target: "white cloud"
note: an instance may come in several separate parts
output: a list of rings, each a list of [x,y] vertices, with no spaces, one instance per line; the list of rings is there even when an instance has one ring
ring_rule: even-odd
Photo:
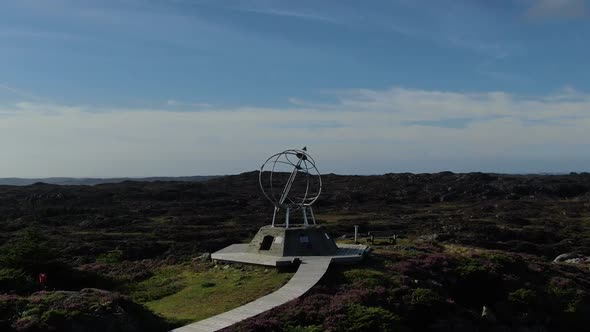
[[[14,96],[16,96],[20,98],[32,99],[38,101],[43,101],[44,99],[37,96],[27,91],[26,91],[19,89],[3,84],[0,83],[0,92],[3,91],[7,92]]]
[[[211,104],[207,103],[201,103],[189,102],[181,101],[173,99],[169,99],[166,103],[168,106],[177,107],[181,107],[202,108],[211,108],[212,106]]]
[[[569,18],[580,17],[588,15],[588,5],[587,0],[535,0],[529,9],[527,14],[532,17],[557,18]]]
[[[267,15],[283,17],[287,17],[319,22],[336,24],[341,22],[333,18],[312,13],[301,11],[287,10],[265,7],[259,6],[261,7],[235,7],[231,9],[237,10]]]
[[[492,171],[558,171],[590,167],[588,137],[590,130],[590,95],[569,89],[550,95],[533,97],[517,96],[503,92],[469,93],[392,88],[385,90],[350,90],[339,93],[335,101],[328,104],[307,103],[296,99],[297,105],[283,108],[238,107],[230,109],[193,106],[190,112],[169,108],[139,109],[103,108],[36,103],[22,103],[0,106],[0,150],[3,154],[0,176],[131,176],[235,173],[254,169],[269,154],[282,149],[307,145],[317,160],[320,170],[326,172],[378,173],[393,171],[485,170]],[[447,128],[444,123],[466,118],[466,125],[460,128]],[[419,125],[420,121],[433,121],[433,125]]]
[[[69,33],[60,32],[56,32],[32,28],[3,27],[0,27],[0,38],[12,38],[21,39],[30,38],[40,40],[38,39],[61,40],[66,40],[70,41],[75,40],[84,40],[81,36]]]

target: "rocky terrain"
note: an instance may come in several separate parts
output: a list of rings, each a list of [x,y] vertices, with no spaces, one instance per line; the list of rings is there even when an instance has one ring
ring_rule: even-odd
[[[444,172],[433,174],[388,174],[377,176],[343,176],[331,174],[323,176],[324,192],[314,207],[316,217],[335,235],[349,241],[354,225],[359,225],[361,233],[373,232],[399,235],[398,243],[378,242],[374,244],[374,254],[363,265],[331,269],[323,282],[303,298],[231,328],[244,331],[366,331],[370,330],[501,331],[585,331],[590,325],[590,238],[590,174],[548,175],[507,175],[478,173],[458,174]],[[87,186],[63,186],[40,183],[27,186],[0,186],[0,316],[0,330],[17,331],[64,330],[161,331],[179,323],[156,315],[137,302],[143,301],[132,293],[133,286],[151,278],[163,267],[179,264],[191,264],[193,258],[235,242],[248,241],[260,226],[269,223],[272,208],[259,191],[257,171],[239,175],[216,178],[203,182],[125,182]],[[38,273],[48,274],[47,282],[40,286]],[[162,296],[179,291],[169,288]]]

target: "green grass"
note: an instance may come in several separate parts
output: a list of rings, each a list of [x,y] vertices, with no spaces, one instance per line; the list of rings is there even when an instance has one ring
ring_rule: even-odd
[[[109,232],[99,231],[101,232],[93,231],[75,231],[71,233],[74,235],[79,235],[83,236],[85,235],[96,236],[117,237],[139,237],[146,236],[146,234],[141,232]]]
[[[458,244],[447,243],[443,243],[442,245],[446,253],[452,256],[458,257],[462,257],[467,256],[473,254],[480,254],[486,252],[486,250],[481,248],[469,246],[466,246]]]
[[[168,222],[172,220],[172,217],[168,216],[160,216],[156,217],[148,217],[148,219],[157,224],[165,224],[170,223]]]
[[[318,214],[315,216],[317,220],[327,224],[332,224],[336,223],[341,224],[353,224],[356,222],[380,222],[378,221],[385,222],[386,220],[383,216],[377,213],[327,213],[323,214]]]
[[[292,277],[292,273],[278,273],[276,269],[252,266],[232,266],[225,268],[221,266],[208,268],[197,271],[189,266],[176,266],[168,267],[158,270],[154,276],[134,286],[130,291],[132,298],[137,301],[144,304],[151,310],[171,321],[181,323],[186,323],[203,319],[232,309],[275,291],[283,285]]]
[[[354,283],[355,281],[359,281],[363,283],[366,287],[376,287],[380,285],[385,284],[385,280],[393,279],[393,275],[388,275],[384,272],[368,267],[362,268],[349,268],[343,271],[343,275],[347,283]]]

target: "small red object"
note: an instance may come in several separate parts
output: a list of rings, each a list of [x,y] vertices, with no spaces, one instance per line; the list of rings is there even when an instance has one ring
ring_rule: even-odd
[[[39,283],[42,285],[44,285],[46,282],[47,278],[47,274],[45,273],[40,273],[38,276]]]

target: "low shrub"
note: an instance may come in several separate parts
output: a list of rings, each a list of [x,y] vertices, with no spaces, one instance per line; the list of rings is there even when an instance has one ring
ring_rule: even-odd
[[[10,242],[2,247],[0,251],[0,266],[21,270],[30,276],[35,276],[39,273],[44,272],[58,261],[58,255],[54,248],[54,246],[50,244],[48,239],[41,235],[41,233],[33,229],[28,229],[22,238]]]
[[[534,305],[536,301],[537,297],[537,293],[533,290],[522,288],[512,292],[508,295],[508,299],[511,303],[516,305],[520,307],[530,307]]]
[[[411,298],[411,305],[419,308],[428,310],[435,307],[443,303],[443,299],[435,292],[429,289],[422,288],[418,288],[413,291]]]
[[[287,332],[321,332],[325,331],[323,327],[318,325],[314,325],[304,326],[299,325],[295,326],[289,325],[285,327],[284,331]]]
[[[324,324],[324,329],[332,331],[354,332],[369,331],[382,331],[384,332],[397,330],[395,326],[399,325],[400,318],[384,308],[378,307],[369,307],[358,304],[351,304],[347,306],[346,311],[342,314],[329,317]]]
[[[123,261],[123,251],[117,248],[108,252],[98,256],[95,260],[100,263],[110,264],[114,264],[119,263]]]
[[[22,270],[13,268],[0,268],[0,292],[26,292],[35,289],[36,285],[34,279]]]
[[[0,325],[3,331],[165,331],[171,329],[168,324],[142,306],[136,304],[117,294],[99,290],[87,289],[79,292],[65,291],[38,292],[28,296],[12,296],[0,295]]]

